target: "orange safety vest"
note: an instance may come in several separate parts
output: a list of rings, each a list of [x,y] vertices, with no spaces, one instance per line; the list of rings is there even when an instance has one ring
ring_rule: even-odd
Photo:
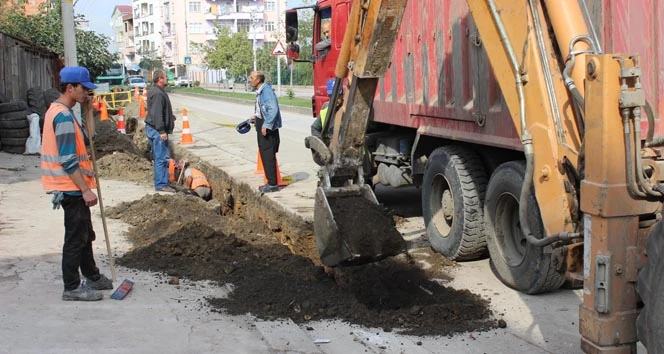
[[[168,175],[169,181],[173,182],[176,180],[175,175],[175,160],[173,159],[169,159]]]
[[[83,133],[79,124],[69,109],[63,104],[53,103],[45,115],[45,117],[42,140],[41,157],[42,180],[43,188],[48,191],[79,191],[79,188],[63,168],[60,162],[60,158],[53,124],[55,118],[60,112],[72,117],[75,132],[76,148],[76,152],[79,162],[79,168],[83,176],[84,180],[89,188],[96,188],[96,183],[93,169],[91,165],[85,145]]]
[[[191,172],[192,182],[190,189],[194,189],[201,186],[210,188],[210,186],[207,180],[205,175],[199,170],[194,168],[191,168]]]

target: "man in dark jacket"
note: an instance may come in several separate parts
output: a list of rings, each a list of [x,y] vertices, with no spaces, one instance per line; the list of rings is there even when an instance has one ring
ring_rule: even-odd
[[[170,192],[176,192],[173,188],[168,185],[168,169],[170,156],[168,138],[168,134],[172,134],[174,127],[175,117],[173,113],[170,100],[164,89],[167,83],[167,76],[164,70],[159,69],[154,72],[153,79],[154,85],[149,89],[147,107],[148,113],[145,121],[146,125],[145,129],[147,137],[151,143],[153,153],[154,175],[154,186],[157,191]]]

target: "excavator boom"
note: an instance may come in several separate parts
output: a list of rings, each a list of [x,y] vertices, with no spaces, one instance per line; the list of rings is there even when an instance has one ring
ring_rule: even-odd
[[[308,137],[304,144],[317,152],[323,161],[321,182],[316,194],[314,214],[314,227],[321,260],[327,266],[354,265],[375,261],[407,251],[405,242],[396,229],[376,235],[370,231],[375,227],[366,222],[351,226],[355,229],[364,227],[366,232],[342,232],[337,222],[346,224],[350,221],[341,220],[335,212],[334,202],[339,199],[358,198],[357,204],[366,201],[377,207],[377,201],[372,189],[364,183],[362,168],[365,133],[379,78],[386,74],[407,0],[358,0],[353,2],[349,20],[335,72],[337,78],[333,96],[330,101],[335,103],[339,86],[345,81],[351,85],[345,92],[344,103],[338,110],[330,109],[331,118],[325,122],[335,121],[333,137],[329,147],[316,137]],[[330,127],[324,126],[324,131]]]

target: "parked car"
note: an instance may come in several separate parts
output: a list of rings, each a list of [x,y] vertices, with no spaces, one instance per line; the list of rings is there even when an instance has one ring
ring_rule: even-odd
[[[147,83],[144,78],[140,77],[129,77],[126,82],[127,82],[127,86],[131,89],[133,89],[137,87],[140,88],[144,88],[148,86]]]
[[[187,87],[191,87],[194,85],[193,84],[192,80],[187,77],[183,76],[179,77],[178,76],[175,80],[175,86],[182,87],[182,86]]]

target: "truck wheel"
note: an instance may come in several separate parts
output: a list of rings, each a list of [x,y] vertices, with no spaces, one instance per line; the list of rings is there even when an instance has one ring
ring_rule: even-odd
[[[664,353],[664,222],[659,222],[650,233],[647,242],[647,252],[648,258],[646,264],[639,273],[637,285],[637,289],[644,305],[637,319],[637,329],[638,337],[645,346],[649,353]]]
[[[474,151],[460,146],[447,146],[436,149],[429,157],[423,180],[422,191],[422,207],[427,236],[433,249],[449,258],[457,260],[470,260],[479,258],[486,253],[486,238],[483,225],[483,204],[487,181],[486,173],[479,158]]]
[[[487,243],[492,271],[507,286],[528,294],[534,294],[551,291],[559,288],[564,283],[564,275],[557,272],[551,261],[551,256],[544,254],[542,247],[536,247],[528,243],[521,230],[519,216],[519,198],[525,174],[525,161],[511,161],[500,165],[494,172],[490,179],[487,189],[484,208]],[[536,238],[545,237],[538,204],[533,189],[531,189],[528,204],[528,217],[531,230]]]

